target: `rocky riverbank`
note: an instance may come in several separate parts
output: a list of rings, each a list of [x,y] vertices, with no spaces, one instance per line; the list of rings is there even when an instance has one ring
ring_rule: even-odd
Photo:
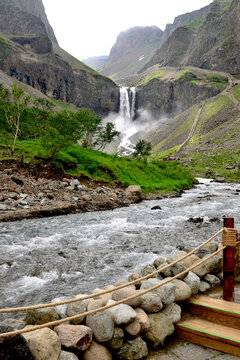
[[[12,360],[18,355],[17,359],[41,360],[46,359],[59,360],[75,360],[79,359],[92,360],[107,360],[116,359],[129,360],[146,358],[151,352],[165,346],[166,342],[174,332],[174,324],[181,319],[181,307],[184,301],[198,293],[202,293],[220,284],[222,279],[222,254],[216,255],[204,264],[200,265],[180,279],[175,280],[149,293],[143,295],[138,293],[161,283],[164,278],[168,278],[180,273],[217,249],[219,245],[214,242],[201,249],[196,255],[192,255],[167,269],[162,269],[167,265],[186,254],[182,251],[165,261],[159,257],[152,263],[142,268],[141,274],[132,274],[127,279],[120,280],[117,285],[128,284],[128,281],[136,280],[137,284],[120,289],[113,285],[109,285],[102,289],[97,288],[92,293],[99,294],[96,298],[83,300],[52,308],[29,310],[25,318],[20,320],[12,319],[6,319],[0,323],[0,332],[7,332],[16,329],[22,329],[30,325],[39,325],[96,309],[123,300],[132,295],[138,295],[138,297],[123,304],[117,305],[107,310],[72,320],[71,323],[62,324],[52,328],[46,327],[17,336],[0,340],[0,356]],[[158,269],[160,273],[146,280],[140,280],[141,276],[149,275]],[[54,302],[68,299],[65,297],[51,300]],[[108,294],[100,295],[101,290],[109,290]],[[75,297],[81,299],[85,294],[80,294]]]
[[[9,221],[20,220],[26,218],[45,217],[80,212],[104,210],[108,210],[138,202],[145,198],[139,186],[130,186],[126,188],[115,184],[111,185],[106,183],[94,182],[86,178],[76,179],[65,174],[55,167],[43,166],[33,166],[13,161],[2,161],[0,164],[0,221]]]

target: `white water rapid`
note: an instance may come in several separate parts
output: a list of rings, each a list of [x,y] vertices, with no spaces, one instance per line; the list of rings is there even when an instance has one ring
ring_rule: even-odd
[[[90,293],[94,288],[116,283],[121,278],[126,279],[132,273],[139,272],[142,267],[153,262],[156,257],[160,256],[166,259],[181,249],[192,249],[221,229],[223,216],[235,217],[235,225],[238,229],[240,225],[240,184],[230,184],[211,182],[211,180],[201,179],[199,184],[190,190],[184,192],[181,197],[149,201],[109,211],[86,213],[47,218],[27,220],[5,223],[0,223],[0,307],[18,306],[46,302],[56,297]],[[194,223],[188,219],[200,217],[201,221]],[[150,210],[157,205],[161,208],[158,210]],[[220,237],[213,242],[220,243]]]

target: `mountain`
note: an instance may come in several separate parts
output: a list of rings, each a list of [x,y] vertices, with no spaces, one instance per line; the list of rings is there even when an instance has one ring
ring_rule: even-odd
[[[10,76],[40,91],[50,98],[71,103],[79,107],[87,107],[93,109],[99,114],[106,114],[112,111],[118,111],[119,103],[119,90],[117,85],[111,80],[101,75],[75,58],[59,47],[55,36],[46,16],[42,0],[0,0],[0,69]]]
[[[90,57],[82,60],[82,62],[89,66],[95,70],[101,72],[104,66],[107,62],[108,60],[108,56],[93,56],[95,57]]]
[[[148,140],[152,142],[153,146],[153,153],[152,157],[156,159],[167,157],[170,159],[176,159],[186,163],[189,168],[196,174],[202,176],[220,177],[226,178],[230,181],[239,181],[240,167],[240,80],[231,79],[227,88],[218,95],[194,105],[166,123],[162,126],[161,121],[155,124],[154,131],[148,132]]]
[[[201,68],[223,71],[238,74],[240,70],[240,24],[239,20],[240,16],[240,4],[239,0],[225,1],[214,0],[209,13],[204,17],[189,23],[174,30],[167,40],[156,52],[148,64],[146,64],[143,70],[156,64],[163,66],[187,66],[189,65]]]
[[[203,100],[215,96],[223,91],[228,86],[229,80],[229,76],[227,73],[217,72],[191,67],[182,68],[174,67],[160,67],[159,65],[155,65],[147,70],[141,77],[137,79],[134,83],[137,93],[137,108],[141,113],[141,109],[147,110],[151,117],[157,120],[162,116],[172,117],[176,114],[184,111],[193,105],[199,103]]]
[[[196,26],[200,26],[211,11],[216,2],[213,2],[207,6],[191,12],[177,16],[174,20],[173,25],[168,23],[164,31],[155,26],[145,27],[134,27],[120,33],[117,38],[116,42],[111,49],[107,62],[102,69],[98,64],[96,66],[94,61],[99,61],[97,57],[85,62],[87,64],[98,70],[103,74],[109,77],[121,85],[129,85],[134,79],[137,74],[155,64],[159,63],[159,57],[162,53],[162,49],[166,48],[165,42],[175,33],[175,30],[184,27],[182,31],[177,32],[173,47],[173,61],[172,58],[172,52],[167,48],[164,54],[169,55],[169,62],[165,61],[165,65],[176,65],[176,60],[173,64],[176,54],[178,57],[186,52],[194,34],[191,30],[188,31],[188,27]],[[223,7],[230,1],[226,0],[216,0],[220,3],[223,3]]]
[[[101,72],[115,81],[120,84],[125,81],[122,80],[138,72],[151,58],[156,50],[162,43],[163,31],[155,26],[151,26],[147,27],[137,27],[131,28],[119,34],[115,43],[110,52],[108,60]]]

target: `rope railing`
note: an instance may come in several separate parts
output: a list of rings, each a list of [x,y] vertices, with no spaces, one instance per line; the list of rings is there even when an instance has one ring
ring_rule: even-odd
[[[9,313],[22,312],[26,311],[46,308],[50,307],[54,307],[89,299],[104,295],[123,288],[133,285],[142,281],[150,278],[171,267],[179,262],[184,260],[195,252],[199,250],[223,232],[225,228],[221,229],[218,232],[203,243],[185,255],[171,263],[147,275],[141,277],[137,279],[118,286],[114,287],[114,289],[110,289],[99,292],[92,294],[87,295],[80,298],[74,298],[52,303],[44,304],[40,304],[29,306],[13,308],[0,309],[0,313]]]
[[[121,304],[125,303],[138,297],[146,294],[176,279],[194,269],[210,259],[225,249],[227,248],[224,246],[219,249],[204,259],[196,263],[187,269],[176,275],[168,279],[163,280],[161,283],[154,286],[148,289],[140,291],[138,293],[108,305],[106,305],[97,309],[92,310],[79,314],[69,317],[55,321],[22,329],[4,333],[0,333],[0,339],[22,334],[33,331],[41,329],[47,327],[52,327],[66,322],[71,321],[100,312],[111,308]],[[77,300],[80,301],[84,299],[82,298]],[[222,231],[218,232],[221,233]]]

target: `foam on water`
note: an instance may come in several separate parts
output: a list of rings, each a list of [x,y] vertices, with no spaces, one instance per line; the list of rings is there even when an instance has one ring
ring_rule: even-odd
[[[122,277],[127,278],[132,272],[139,272],[143,266],[154,261],[157,256],[167,258],[177,252],[179,248],[193,248],[211,236],[221,228],[223,215],[236,217],[236,227],[239,223],[240,201],[235,191],[240,189],[240,184],[222,184],[200,179],[201,183],[177,198],[148,201],[111,211],[79,214],[41,219],[27,220],[19,222],[0,224],[0,274],[1,278],[0,307],[19,306],[28,303],[46,302],[57,296],[69,296],[89,292],[96,287],[102,287],[109,284],[114,284]],[[203,223],[197,224],[187,221],[192,217],[203,217]],[[154,211],[150,210],[154,205],[159,205],[161,210]]]

